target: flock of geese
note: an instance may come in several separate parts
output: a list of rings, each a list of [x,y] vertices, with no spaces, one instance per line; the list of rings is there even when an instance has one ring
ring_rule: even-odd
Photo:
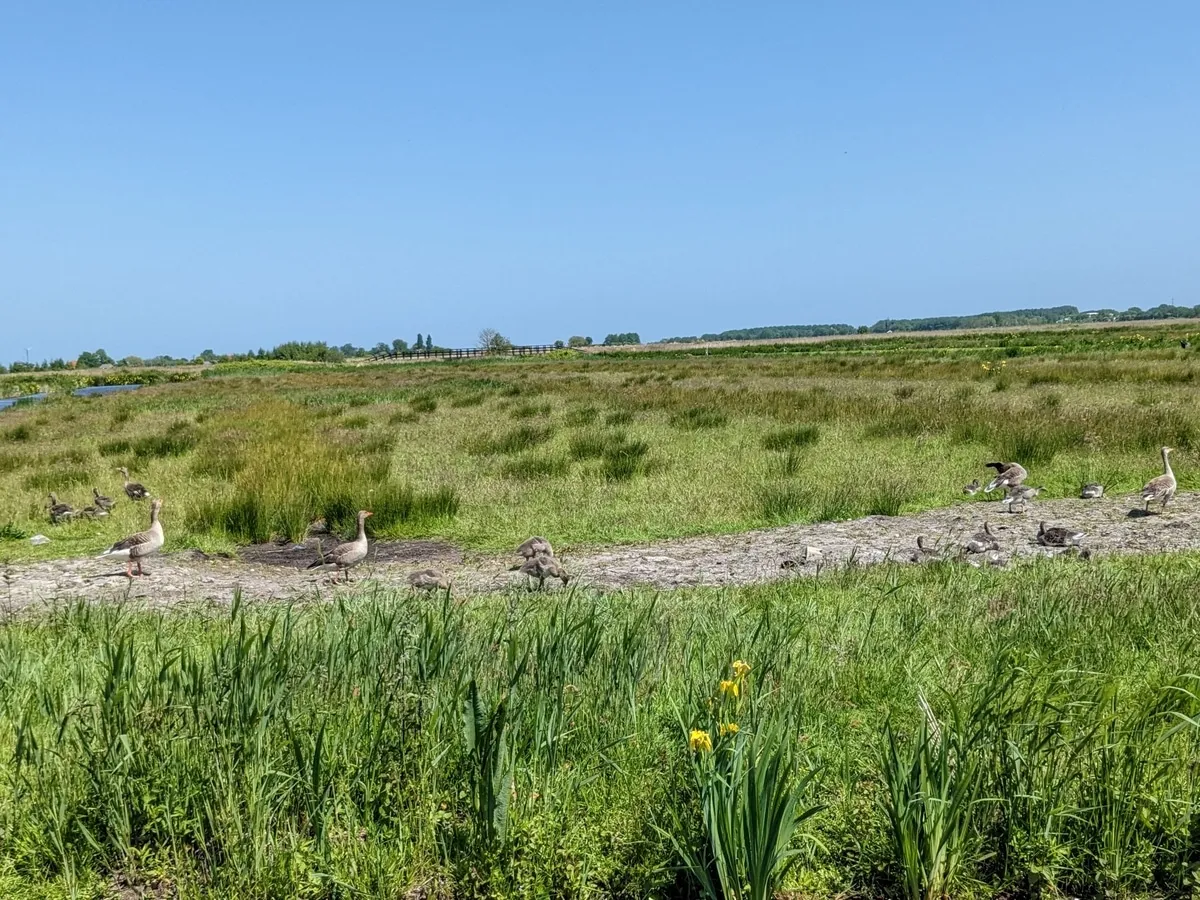
[[[126,575],[132,579],[135,564],[139,575],[143,575],[142,561],[162,548],[165,539],[160,517],[163,501],[155,497],[150,504],[150,527],[116,542],[97,558],[114,558],[126,561]],[[985,464],[996,473],[985,487],[976,479],[962,489],[965,494],[989,493],[1002,488],[1005,492],[1004,503],[1010,512],[1026,507],[1044,488],[1024,485],[1029,472],[1018,462],[990,462]],[[517,555],[523,560],[509,569],[525,575],[528,587],[536,580],[539,589],[544,589],[547,579],[559,579],[565,587],[571,579],[555,555],[550,543],[545,537],[531,537],[517,548]],[[370,549],[364,523],[373,512],[362,510],[358,512],[356,537],[325,552],[318,544],[318,556],[307,569],[334,569],[350,581],[350,570],[365,560]],[[1160,448],[1164,473],[1147,482],[1140,493],[1148,516],[1152,503],[1158,503],[1160,512],[1164,511],[1177,490],[1177,481],[1170,464],[1171,447]],[[77,516],[96,517],[108,515],[116,502],[93,487],[93,504],[77,511],[51,493],[49,511],[51,522],[57,524]],[[1082,531],[1063,526],[1049,527],[1042,521],[1035,539],[1041,546],[1080,549],[1085,535]],[[452,580],[441,570],[429,568],[409,574],[407,581],[414,590],[449,590]],[[999,550],[999,541],[986,520],[982,530],[968,539],[961,549],[967,555],[993,553]],[[130,481],[127,469],[120,467],[125,495],[134,502],[147,499],[151,496],[144,485]],[[943,555],[921,536],[910,559],[917,562]],[[1104,496],[1104,485],[1092,483],[1082,486],[1082,499],[1094,499]],[[309,528],[310,534],[328,531],[321,519]]]
[[[1023,484],[1028,477],[1028,471],[1017,462],[990,462],[985,464],[997,473],[984,488],[978,479],[963,487],[963,494],[973,495],[982,490],[987,494],[1000,488],[1005,490],[1004,504],[1010,513],[1024,508],[1043,491],[1044,487],[1033,487]],[[1161,452],[1164,473],[1152,479],[1143,486],[1140,496],[1145,504],[1144,513],[1149,515],[1152,502],[1160,504],[1159,511],[1163,512],[1177,491],[1177,481],[1168,458],[1174,449],[1163,446]],[[1040,546],[1074,549],[1087,558],[1091,552],[1081,548],[1086,533],[1073,528],[1062,526],[1047,527],[1046,521],[1041,521],[1035,539]],[[994,553],[1000,549],[999,542],[989,523],[984,521],[982,530],[967,539],[961,549],[966,555]],[[924,535],[917,538],[917,550],[911,554],[910,560],[917,562],[941,556],[943,552],[927,545]],[[1104,495],[1104,486],[1098,482],[1083,485],[1080,494],[1081,499],[1098,499]],[[992,556],[992,562],[999,562],[998,558]]]

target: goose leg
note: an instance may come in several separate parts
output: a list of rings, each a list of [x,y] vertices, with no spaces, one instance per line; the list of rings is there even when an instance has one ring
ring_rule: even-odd
[[[126,570],[127,577],[131,579],[133,577],[132,572],[132,561],[128,559],[127,564],[127,572]]]
[[[140,562],[140,558],[137,563],[138,575],[143,576],[144,574],[141,561]]]

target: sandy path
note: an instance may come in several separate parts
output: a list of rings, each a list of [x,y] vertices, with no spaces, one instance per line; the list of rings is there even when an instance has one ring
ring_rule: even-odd
[[[1141,516],[1130,498],[1105,498],[1097,501],[1053,500],[1036,503],[1024,514],[1006,514],[1000,503],[961,503],[949,508],[900,517],[875,516],[851,521],[777,527],[732,535],[680,539],[655,544],[586,549],[559,554],[579,585],[607,590],[637,585],[661,588],[746,584],[815,573],[821,566],[878,563],[891,558],[906,563],[920,533],[953,555],[988,517],[1002,545],[996,561],[1049,551],[1035,543],[1039,520],[1068,525],[1087,533],[1084,545],[1097,553],[1155,553],[1200,548],[1200,494],[1181,494],[1165,515]],[[167,553],[149,563],[147,576],[129,581],[111,564],[88,558],[15,565],[0,571],[0,607],[10,610],[66,599],[131,599],[158,606],[201,601],[229,602],[237,588],[255,600],[331,593],[330,578],[302,568],[313,558],[313,547],[248,547],[241,559],[207,558],[193,551]],[[453,575],[456,594],[483,593],[523,584],[521,577],[507,569],[512,559],[496,555],[465,552],[447,544],[427,541],[377,543],[368,562],[355,571],[356,582],[406,588],[406,575],[417,568],[438,567]],[[802,559],[805,547],[818,548],[821,560],[784,569],[781,562]]]

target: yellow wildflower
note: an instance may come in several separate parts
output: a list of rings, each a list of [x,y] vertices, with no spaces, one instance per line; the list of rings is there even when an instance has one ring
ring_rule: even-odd
[[[693,751],[702,752],[710,752],[712,749],[712,743],[711,738],[708,732],[703,730],[691,730],[689,738],[689,746]]]
[[[739,686],[737,682],[732,680],[722,680],[719,685],[719,691],[723,694],[733,698],[737,698],[739,691]]]
[[[719,729],[720,735],[723,737],[735,735],[740,731],[739,727],[737,723],[729,723],[727,724],[720,724]]]
[[[733,671],[736,678],[741,679],[745,677],[751,670],[751,666],[743,660],[736,660],[733,664]]]

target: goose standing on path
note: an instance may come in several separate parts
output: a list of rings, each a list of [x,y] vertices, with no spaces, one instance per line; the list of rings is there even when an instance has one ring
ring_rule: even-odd
[[[49,514],[52,523],[56,525],[71,518],[75,515],[75,510],[69,504],[59,502],[54,492],[49,493]]]
[[[1008,506],[1009,513],[1014,512],[1014,507],[1019,505],[1024,509],[1028,503],[1044,490],[1043,486],[1033,487],[1022,485],[1017,485],[1006,490],[1006,496],[1002,503]]]
[[[1044,546],[1055,546],[1060,547],[1079,546],[1085,536],[1084,533],[1073,529],[1059,526],[1048,528],[1043,520],[1040,524],[1036,542]]]
[[[373,515],[372,511],[362,510],[358,512],[357,523],[357,537],[352,541],[340,544],[327,554],[323,554],[320,558],[311,563],[307,568],[313,569],[333,565],[338,570],[345,572],[345,581],[350,581],[349,570],[366,558],[369,546],[365,530],[365,522],[367,517]]]
[[[1162,447],[1161,452],[1164,470],[1163,474],[1152,479],[1145,484],[1140,494],[1145,503],[1145,510],[1148,515],[1150,503],[1156,501],[1161,503],[1160,512],[1165,510],[1167,503],[1176,494],[1177,482],[1169,461],[1169,455],[1174,449],[1167,447]]]
[[[1081,492],[1081,499],[1098,499],[1102,497],[1104,493],[1104,488],[1102,484],[1096,483],[1088,483],[1083,486]]]
[[[1026,469],[1016,462],[987,462],[985,466],[995,469],[998,474],[984,489],[985,493],[989,493],[1000,487],[1015,487],[1021,484],[1028,476]]]
[[[554,558],[554,551],[549,541],[545,537],[535,536],[529,538],[517,547],[516,553],[526,562],[539,557]],[[521,570],[524,563],[518,563],[510,566],[510,571]]]
[[[96,508],[107,512],[111,510],[115,504],[112,499],[104,495],[99,494],[97,488],[93,487],[93,504]]]
[[[538,555],[529,559],[519,570],[522,574],[526,575],[528,579],[537,578],[539,590],[543,589],[546,578],[559,578],[565,587],[569,583],[570,577],[552,556]]]
[[[452,581],[443,572],[431,568],[411,573],[407,578],[408,582],[413,589],[429,591],[438,590],[450,590]]]
[[[126,559],[127,565],[126,576],[132,578],[132,565],[136,562],[139,576],[143,576],[142,560],[156,552],[163,546],[165,539],[163,529],[159,518],[162,505],[162,499],[154,499],[151,504],[151,524],[148,530],[137,533],[117,542],[108,550],[101,554],[96,558],[113,557]]]
[[[127,468],[122,467],[117,470],[124,476],[124,490],[129,499],[134,500],[141,500],[149,497],[147,489],[141,484],[137,482],[130,482]]]

